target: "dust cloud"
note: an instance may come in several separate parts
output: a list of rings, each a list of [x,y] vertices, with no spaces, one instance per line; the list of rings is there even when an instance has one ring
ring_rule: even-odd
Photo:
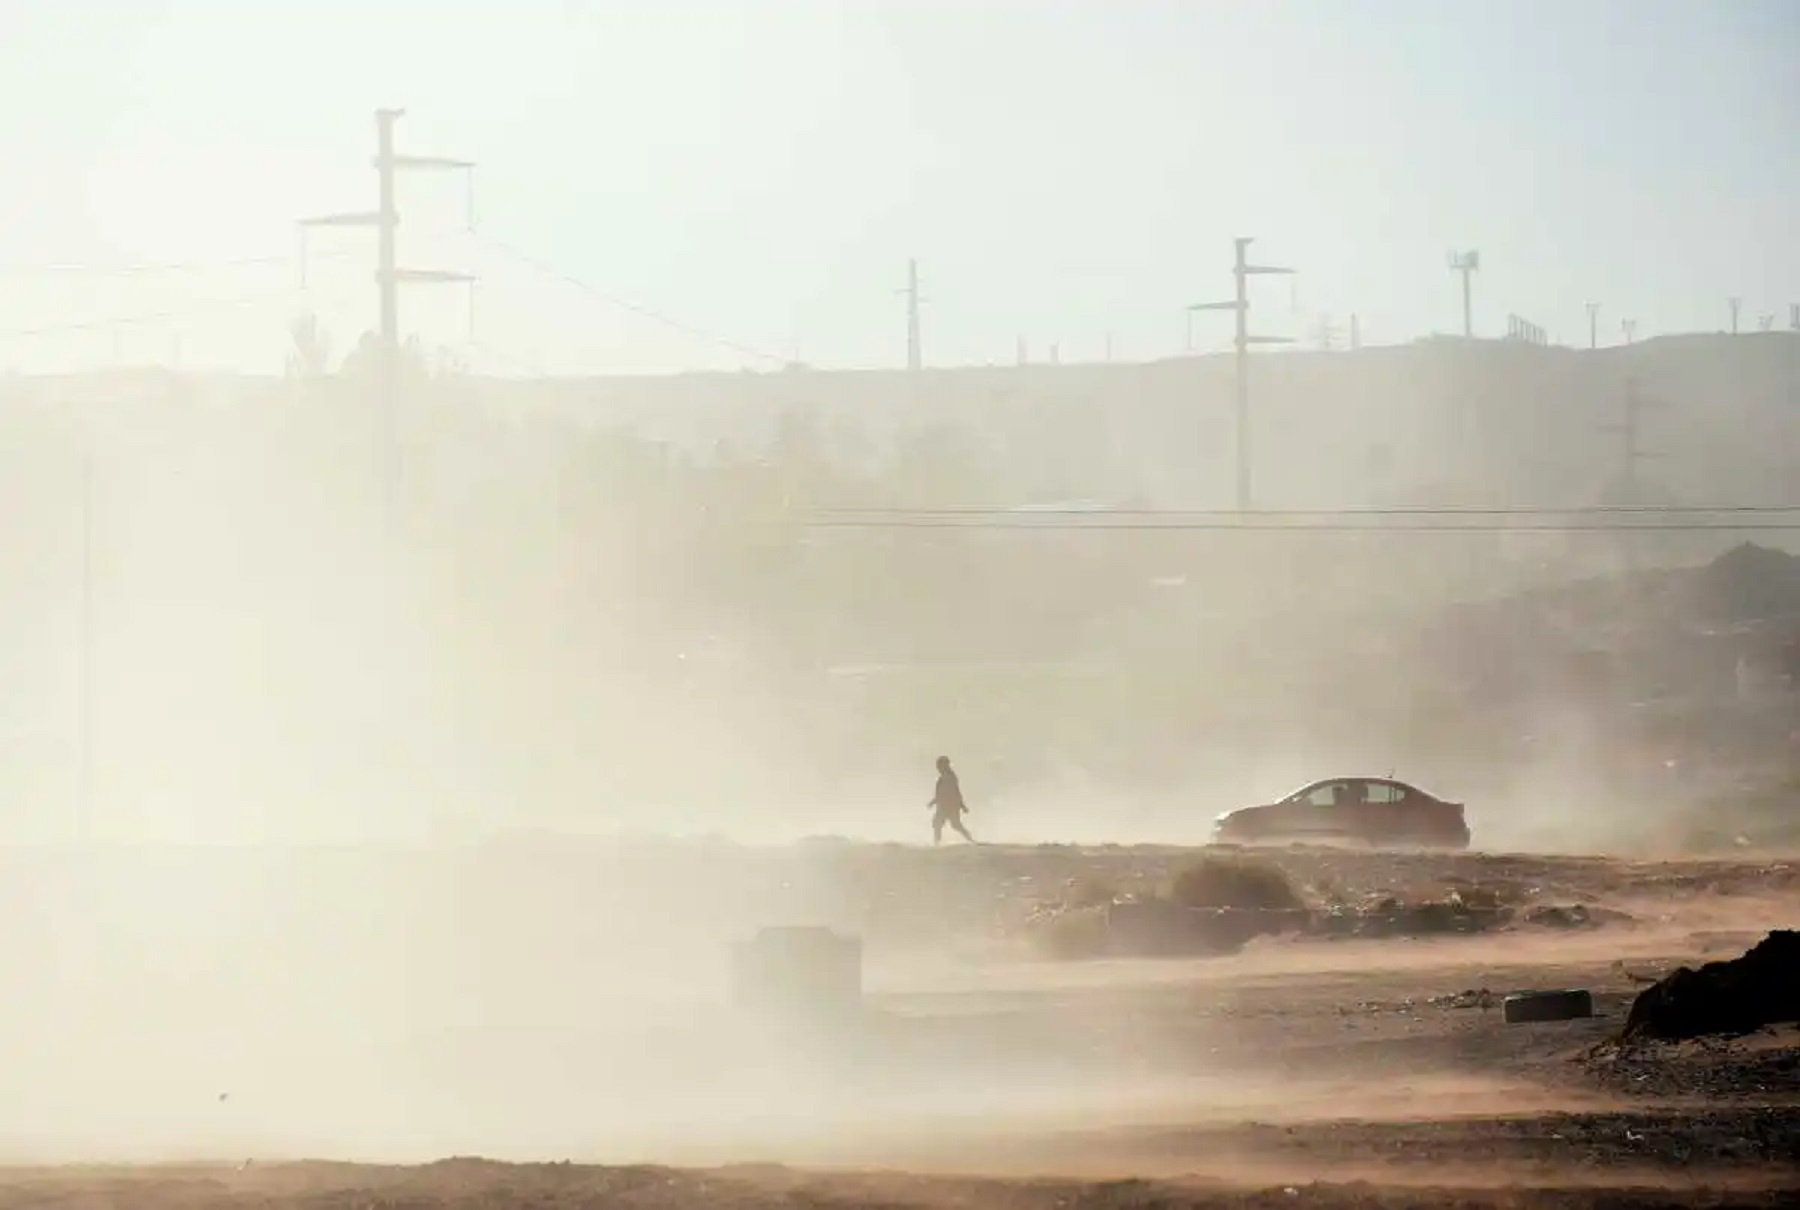
[[[1006,371],[934,371],[923,394],[903,377],[784,374],[622,382],[589,403],[584,385],[425,374],[410,381],[390,462],[372,387],[353,372],[278,382],[150,377],[15,381],[0,447],[7,512],[35,520],[8,548],[5,781],[14,837],[140,841],[462,842],[503,830],[729,836],[763,844],[813,834],[916,839],[935,754],[956,756],[982,837],[1006,842],[1204,840],[1213,815],[1330,774],[1396,775],[1466,804],[1483,844],[1561,849],[1630,845],[1648,814],[1779,781],[1793,754],[1779,711],[1796,577],[1778,532],[1417,531],[1389,526],[1238,532],[1181,509],[1222,507],[1230,479],[1218,449],[1179,437],[1191,414],[1229,411],[1228,361],[1203,358],[1114,367],[1026,367],[1023,385],[1057,405],[967,407]],[[1757,363],[1733,409],[1792,427],[1776,373],[1794,342],[1774,338],[1612,350],[1597,363],[1565,351],[1418,346],[1273,359],[1260,378],[1262,422],[1283,453],[1258,481],[1269,508],[1485,507],[1587,508],[1613,499],[1605,441],[1590,432],[1627,376],[1689,378],[1727,363]],[[1670,491],[1700,503],[1771,504],[1797,443],[1709,434],[1707,463],[1669,466]],[[1543,415],[1443,415],[1461,385],[1500,395],[1510,386],[1562,402],[1571,418],[1553,459],[1537,452]],[[1016,505],[1091,500],[1159,510],[1175,527],[1085,529],[1079,513],[1012,513]],[[634,414],[701,400],[734,416],[730,441],[645,430]],[[1673,446],[1697,445],[1708,421],[1689,411],[1662,419]]]
[[[1043,1028],[977,1017],[920,1043],[903,1017],[839,1037],[750,1034],[728,1008],[726,947],[760,925],[831,920],[881,937],[883,959],[957,938],[950,854],[920,854],[908,892],[847,907],[786,846],[922,839],[934,755],[958,760],[978,837],[1008,844],[1204,840],[1213,814],[1335,772],[1395,774],[1467,804],[1478,845],[1570,848],[1682,843],[1644,825],[1792,759],[1739,670],[1777,667],[1779,643],[1740,590],[1787,573],[1768,542],[1720,559],[1742,534],[1235,532],[1222,528],[1084,530],[1066,518],[1020,533],[1013,505],[1092,497],[1159,509],[1221,506],[1221,460],[1191,439],[1191,415],[1225,415],[1231,393],[1217,360],[1032,371],[1024,389],[1069,395],[962,421],[1000,372],[944,370],[925,381],[795,373],[676,381],[747,428],[731,446],[646,436],[606,405],[682,406],[669,383],[532,383],[418,373],[406,379],[394,480],[369,386],[350,372],[276,382],[154,376],[9,382],[0,428],[0,507],[23,524],[3,550],[6,847],[0,1062],[15,1093],[0,1123],[16,1158],[605,1153],[729,1137],[749,1120],[846,1151],[904,1120],[1029,1115],[1035,1106],[1163,1096],[1157,1076],[1093,1052],[1091,1019]],[[1546,463],[1539,423],[1484,414],[1479,437],[1428,423],[1456,380],[1499,392],[1533,358],[1532,390],[1588,400],[1667,363],[1786,356],[1771,342],[1697,344],[1602,368],[1556,350],[1417,347],[1272,362],[1261,384],[1266,430],[1285,450],[1262,490],[1297,507],[1538,500],[1577,509],[1599,499],[1604,450],[1571,439]],[[1675,468],[1686,499],[1756,502],[1743,485],[1780,481],[1800,444],[1714,437],[1712,462]],[[1370,432],[1408,435],[1407,480],[1377,479],[1361,460]],[[1713,736],[1691,724],[1723,701],[1743,725]],[[982,509],[973,525],[929,525],[934,509]]]

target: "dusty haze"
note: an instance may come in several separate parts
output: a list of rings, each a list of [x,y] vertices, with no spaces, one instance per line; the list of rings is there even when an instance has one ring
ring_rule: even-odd
[[[401,508],[386,512],[368,386],[350,373],[263,382],[142,376],[12,382],[4,424],[8,515],[37,518],[6,547],[8,756],[7,969],[7,1064],[33,1109],[8,1125],[20,1158],[326,1154],[409,1158],[445,1153],[728,1156],[753,1115],[768,1146],[827,1156],[965,1114],[1029,1125],[1052,1105],[1151,1106],[1174,1089],[1091,1062],[1046,1063],[1074,1034],[974,1025],[959,1042],[769,1040],[727,1013],[725,947],[760,924],[828,922],[880,938],[871,965],[980,951],[983,906],[924,866],[872,902],[792,845],[815,834],[918,841],[936,753],[958,757],[981,837],[1015,843],[1203,840],[1212,813],[1341,769],[1402,774],[1467,802],[1480,845],[1580,849],[1679,847],[1682,813],[1749,769],[1776,777],[1789,753],[1782,697],[1745,696],[1738,656],[1772,669],[1779,652],[1759,630],[1720,649],[1705,636],[1748,608],[1742,583],[1789,592],[1782,533],[1235,533],[1206,528],[1084,531],[1068,506],[1019,533],[1011,506],[1101,499],[1143,509],[1217,507],[1207,482],[1165,487],[1183,413],[1219,414],[1228,398],[1217,361],[1020,374],[1008,406],[966,423],[942,404],[1010,382],[1003,372],[691,379],[655,412],[666,431],[687,408],[729,410],[743,427],[731,443],[650,437],[628,423],[671,383],[520,384],[455,375],[408,378]],[[1691,406],[1662,422],[1703,455],[1658,466],[1659,481],[1692,501],[1771,502],[1800,444],[1745,434],[1791,432],[1784,371],[1800,337],[1652,344],[1593,360],[1567,351],[1429,347],[1269,361],[1270,507],[1304,499],[1311,466],[1341,507],[1533,499],[1580,509],[1609,491],[1605,440],[1592,440],[1588,480],[1575,457],[1626,373],[1658,385],[1704,371],[1762,386],[1728,402],[1754,426],[1714,427]],[[78,812],[82,500],[88,499],[92,799]],[[1350,401],[1392,416],[1392,429],[1311,432],[1298,417]],[[1275,1095],[1236,1075],[1218,1090],[1220,1113]],[[1353,472],[1388,430],[1408,445],[1379,475]],[[1721,709],[1745,720],[1725,737],[1681,721]],[[1646,698],[1673,712],[1673,729],[1631,725]],[[1536,450],[1565,422],[1561,477]],[[617,838],[672,833],[720,837],[672,847]],[[1469,413],[1445,376],[1498,402]],[[947,530],[940,509],[983,510]]]
[[[1332,775],[1394,775],[1466,806],[1480,850],[1626,855],[1794,849],[1800,620],[1800,247],[1791,238],[1800,24],[1780,1],[1695,16],[1668,5],[1510,5],[1445,19],[1406,4],[861,6],[776,3],[303,6],[7,2],[0,17],[0,215],[0,932],[0,1161],[250,1156],[732,1158],[732,1140],[829,1159],[976,1119],[1032,1130],[1123,1121],[1179,1098],[1220,1115],[1341,1110],[1345,1090],[1291,1073],[1212,1070],[1237,1043],[1188,1022],[1184,988],[1143,1019],[1101,968],[1093,1001],[1013,959],[996,924],[1070,881],[1101,845],[1204,843],[1215,815]],[[760,926],[816,922],[868,937],[872,987],[928,1002],[841,1032],[745,1021],[728,1009],[726,948]],[[373,205],[369,111],[399,103],[401,153],[472,158],[478,175],[406,175],[396,264],[456,279],[405,285],[391,345],[378,339],[370,231],[293,227]],[[1248,465],[1257,517],[1235,516],[1238,370],[1227,344],[1231,239],[1256,235],[1254,258],[1301,272],[1253,284],[1250,330],[1296,341],[1249,358]],[[934,757],[954,757],[983,849],[925,852]],[[1526,1094],[1433,1063],[1420,1086],[1490,1108]],[[1467,336],[1444,251],[1483,249]],[[1625,866],[1595,893],[1631,905],[1659,875]],[[1733,928],[1792,903],[1785,883],[1728,913]],[[1690,926],[1659,922],[1657,957],[1684,951]]]
[[[388,511],[374,392],[357,373],[269,382],[138,375],[12,382],[0,450],[8,515],[30,517],[5,548],[9,830],[18,839],[69,837],[80,768],[81,677],[91,691],[92,835],[118,841],[469,839],[500,829],[701,833],[772,842],[812,833],[915,838],[935,754],[956,755],[988,839],[1201,839],[1213,813],[1333,772],[1396,773],[1469,803],[1479,833],[1519,823],[1518,808],[1598,840],[1608,795],[1705,796],[1753,766],[1785,760],[1779,720],[1743,695],[1777,681],[1795,595],[1782,555],[1706,567],[1743,540],[1778,552],[1788,512],[1708,513],[1705,505],[1778,506],[1793,476],[1800,335],[1683,339],[1600,353],[1458,344],[1263,359],[1257,409],[1260,508],[1537,508],[1569,513],[1424,517],[1477,532],[1417,532],[1418,517],[1301,518],[1299,533],[1230,532],[1216,513],[1230,501],[1228,465],[1204,434],[1229,426],[1229,358],[1105,367],[531,383],[443,375],[410,379],[402,406],[401,496]],[[1625,477],[1610,425],[1629,383],[1669,403],[1643,425],[1665,456]],[[1690,508],[1634,534],[1591,532],[1594,506],[1665,501]],[[1737,749],[1683,719],[1712,708],[1769,716],[1775,726],[1735,727]],[[1095,531],[1092,507],[1154,510]],[[90,593],[83,646],[83,517]]]

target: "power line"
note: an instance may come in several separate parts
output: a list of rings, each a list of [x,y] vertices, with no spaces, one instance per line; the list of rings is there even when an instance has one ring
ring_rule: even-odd
[[[1581,505],[1565,508],[1545,506],[1381,506],[1322,509],[1265,509],[1239,510],[1034,508],[1027,510],[984,507],[918,508],[845,508],[828,510],[834,516],[893,516],[962,518],[1101,517],[1183,520],[1244,517],[1271,519],[1292,518],[1594,516],[1642,514],[1655,515],[1777,515],[1800,514],[1800,505],[1756,505],[1680,506],[1645,504]]]
[[[209,302],[188,307],[116,317],[35,327],[0,330],[0,337],[33,337],[67,332],[88,331],[184,318],[195,315],[239,308],[287,297],[287,291],[263,291],[257,294]]]
[[[1560,534],[1594,532],[1800,532],[1800,519],[1782,522],[1717,520],[1705,521],[1613,523],[1525,523],[1485,522],[1458,524],[1411,522],[1390,523],[1318,522],[1267,524],[1251,521],[1101,521],[1078,523],[1066,520],[1005,522],[994,519],[903,518],[808,518],[802,524],[812,529],[961,530],[1030,532],[1125,531],[1284,533],[1545,533]]]
[[[1559,508],[1529,506],[1476,508],[1412,506],[1302,510],[1113,510],[1046,509],[1027,512],[986,508],[827,510],[812,514],[805,523],[809,528],[952,529],[1044,531],[1103,530],[1197,532],[1528,533],[1750,531],[1800,532],[1800,505],[1730,505],[1695,507],[1626,504]]]
[[[478,241],[517,263],[586,293],[600,301],[701,341],[759,360],[777,364],[787,364],[788,358],[783,355],[702,329],[641,305],[611,294],[585,280],[531,256],[482,232],[476,236]]]
[[[0,265],[0,276],[67,276],[124,277],[171,273],[200,272],[241,268],[288,265],[291,258],[284,256],[260,256],[208,261],[167,262],[146,262],[117,265],[100,265],[56,262],[25,265]]]

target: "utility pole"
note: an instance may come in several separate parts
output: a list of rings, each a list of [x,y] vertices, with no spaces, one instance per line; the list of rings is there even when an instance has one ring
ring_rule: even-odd
[[[1453,252],[1449,255],[1448,264],[1450,270],[1460,276],[1462,290],[1464,335],[1466,339],[1473,339],[1472,302],[1472,276],[1480,269],[1480,254],[1476,249],[1462,252]]]
[[[1248,326],[1250,304],[1248,292],[1249,277],[1257,275],[1290,275],[1296,271],[1290,268],[1249,264],[1246,252],[1255,237],[1237,237],[1235,241],[1234,275],[1236,286],[1235,298],[1230,301],[1190,305],[1189,312],[1229,310],[1235,313],[1236,411],[1236,501],[1239,512],[1249,511],[1252,498],[1252,466],[1249,424],[1249,348],[1255,344],[1284,344],[1292,342],[1284,337],[1251,335]]]
[[[1350,347],[1353,352],[1361,349],[1361,337],[1359,319],[1357,314],[1353,313],[1350,317],[1349,333]]]
[[[77,743],[78,755],[75,837],[78,844],[85,844],[90,835],[94,782],[94,597],[93,574],[94,486],[94,460],[91,436],[83,435],[82,440],[80,471],[80,573],[78,623]]]
[[[1645,409],[1662,405],[1662,401],[1646,397],[1641,393],[1637,379],[1633,377],[1626,380],[1621,421],[1616,424],[1603,426],[1603,430],[1620,436],[1619,488],[1622,498],[1617,502],[1626,505],[1638,505],[1646,503],[1642,495],[1639,468],[1642,463],[1661,457],[1659,453],[1646,450],[1641,443],[1641,424]],[[1636,565],[1636,547],[1627,540],[1623,551],[1628,571]]]
[[[1634,376],[1626,381],[1621,420],[1616,424],[1603,427],[1603,431],[1615,433],[1621,438],[1620,453],[1620,482],[1627,498],[1622,503],[1633,504],[1642,503],[1638,491],[1640,484],[1638,469],[1643,462],[1657,458],[1660,454],[1644,449],[1641,442],[1641,422],[1646,409],[1662,406],[1662,401],[1647,397],[1642,393],[1638,380]]]
[[[920,306],[921,302],[918,274],[918,263],[915,258],[908,261],[908,279],[906,287],[901,291],[907,297],[908,351],[908,371],[916,372],[922,369],[922,347]]]
[[[1800,304],[1790,304],[1790,329],[1800,333]]]
[[[1735,336],[1739,334],[1739,317],[1742,301],[1741,297],[1732,297],[1727,300],[1731,318],[1731,334]]]
[[[376,111],[377,149],[374,164],[377,175],[377,208],[373,211],[336,214],[301,220],[302,239],[307,229],[318,227],[375,227],[377,234],[377,284],[380,346],[380,381],[386,486],[390,511],[397,505],[400,470],[398,403],[401,356],[397,287],[404,283],[474,283],[473,275],[453,271],[402,268],[398,265],[396,179],[399,171],[474,171],[472,161],[433,156],[402,155],[395,151],[394,128],[406,111],[389,108]],[[470,189],[472,218],[472,183]]]
[[[1628,318],[1621,321],[1622,332],[1627,345],[1634,344],[1637,327],[1637,320]]]
[[[1590,350],[1597,349],[1598,327],[1597,322],[1600,309],[1600,304],[1596,302],[1588,302],[1586,306],[1589,321],[1590,343]]]

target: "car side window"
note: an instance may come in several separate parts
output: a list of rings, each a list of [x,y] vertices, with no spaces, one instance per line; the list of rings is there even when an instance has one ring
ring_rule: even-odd
[[[1368,784],[1367,791],[1367,801],[1373,804],[1394,804],[1400,802],[1405,795],[1398,787],[1385,783],[1373,782]]]
[[[1338,782],[1324,784],[1313,789],[1305,796],[1305,801],[1311,805],[1318,807],[1328,807],[1336,805],[1346,788],[1345,783]]]

